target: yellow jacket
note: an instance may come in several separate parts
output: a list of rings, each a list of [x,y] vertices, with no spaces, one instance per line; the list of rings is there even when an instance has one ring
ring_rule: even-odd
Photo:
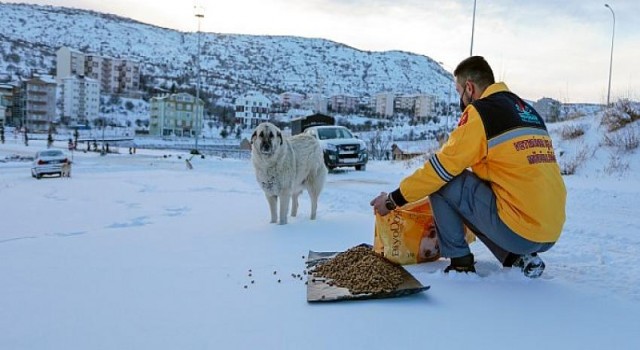
[[[468,167],[480,178],[488,182],[496,196],[498,215],[509,228],[530,241],[546,243],[557,241],[565,221],[566,191],[555,156],[550,136],[542,119],[537,112],[509,90],[504,83],[496,83],[489,86],[480,98],[466,107],[458,125],[442,148],[427,161],[424,166],[402,180],[398,189],[391,194],[398,206],[424,198],[436,191]]]

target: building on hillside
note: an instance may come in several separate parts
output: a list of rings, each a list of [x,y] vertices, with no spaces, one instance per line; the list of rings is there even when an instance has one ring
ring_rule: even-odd
[[[413,117],[414,121],[419,122],[427,122],[435,116],[436,112],[436,97],[432,95],[422,94],[418,94],[414,95],[403,95],[395,97],[394,102],[394,112],[399,112],[404,113]]]
[[[532,104],[533,107],[543,119],[547,122],[555,122],[560,119],[561,109],[562,104],[558,101],[551,98],[544,97]]]
[[[293,92],[286,92],[279,95],[280,105],[286,109],[293,108],[301,108],[301,105],[305,98],[306,97],[302,94],[297,93]]]
[[[56,53],[56,79],[58,83],[61,83],[63,78],[70,76],[85,75],[85,55],[79,51],[66,47],[61,47]]]
[[[329,98],[328,105],[328,110],[335,113],[345,113],[356,112],[358,107],[359,101],[359,97],[351,95],[340,94],[338,95],[334,95]]]
[[[37,77],[22,82],[19,89],[14,94],[14,107],[18,101],[19,107],[13,109],[19,111],[19,115],[13,114],[14,120],[17,116],[21,121],[21,125],[25,124],[29,131],[34,132],[47,132],[52,125],[56,122],[56,96],[57,84],[54,79],[43,77]]]
[[[14,86],[7,84],[0,84],[0,125],[12,125],[12,110],[13,104]]]
[[[416,96],[415,95],[414,112],[414,117],[416,121],[421,122],[427,122],[435,116],[436,112],[436,97],[432,95],[421,94]]]
[[[152,98],[150,102],[150,119],[149,132],[151,135],[164,136],[192,137],[201,134],[203,123],[203,109],[204,103],[202,99],[198,99],[197,104],[195,97],[187,93],[179,93],[175,94],[169,94]]]
[[[235,116],[237,120],[242,122],[243,126],[251,128],[256,127],[259,123],[268,121],[270,116],[270,111],[272,102],[266,97],[258,93],[253,92],[236,99],[235,106]]]
[[[394,112],[403,113],[409,115],[413,115],[415,110],[416,99],[416,95],[401,95],[395,97],[394,102]]]
[[[97,80],[80,76],[69,76],[61,79],[62,122],[66,124],[77,125],[81,124],[88,125],[90,121],[94,120],[99,117],[100,95],[100,85]]]
[[[316,113],[327,114],[328,106],[328,98],[320,94],[312,94],[305,99],[301,104],[301,108],[305,110],[310,110]]]
[[[387,118],[392,116],[394,112],[394,106],[395,94],[390,92],[382,92],[384,93],[379,93],[375,95],[373,101],[375,105],[374,110],[376,114],[381,116]]]
[[[56,52],[57,56],[56,69],[58,82],[69,76],[85,76],[97,80],[100,84],[100,91],[107,94],[119,94],[131,96],[136,96],[140,94],[140,63],[133,60],[121,58],[116,58],[94,54],[85,54],[67,47],[62,47]]]
[[[12,104],[9,108],[11,109],[10,113],[11,117],[7,119],[7,125],[17,127],[21,127],[24,122],[24,112],[23,114],[24,107],[22,101],[22,81],[16,81],[6,85],[11,86],[12,90]]]

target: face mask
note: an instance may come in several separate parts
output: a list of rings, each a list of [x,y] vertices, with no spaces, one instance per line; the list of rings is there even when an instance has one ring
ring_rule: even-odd
[[[466,107],[465,102],[464,104],[463,98],[466,92],[466,89],[465,89],[460,97],[459,104],[461,112],[465,112],[464,111]]]
[[[465,104],[463,100],[463,96],[464,98],[466,91],[466,87],[465,89],[460,97],[459,104],[461,112],[464,112],[465,109],[468,104],[465,105]],[[471,99],[470,103],[473,102],[471,97]]]

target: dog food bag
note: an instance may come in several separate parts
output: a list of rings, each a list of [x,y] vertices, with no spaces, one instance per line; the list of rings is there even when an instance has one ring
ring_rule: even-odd
[[[435,224],[430,203],[427,197],[419,201],[408,204],[401,208],[395,210],[383,217],[376,213],[374,240],[374,250],[390,261],[403,265],[434,261],[439,259],[440,255],[436,232]],[[470,243],[474,241],[475,237],[467,227],[466,229],[466,240]]]

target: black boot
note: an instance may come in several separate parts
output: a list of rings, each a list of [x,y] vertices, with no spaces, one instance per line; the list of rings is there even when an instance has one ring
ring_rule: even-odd
[[[535,253],[520,256],[513,264],[513,267],[517,267],[521,269],[526,277],[533,278],[537,278],[541,276],[545,268],[545,264],[541,258]]]
[[[461,257],[451,258],[451,262],[449,266],[445,268],[444,272],[447,273],[451,271],[457,272],[472,273],[476,272],[474,265],[475,264],[474,259],[474,254],[470,253]]]

